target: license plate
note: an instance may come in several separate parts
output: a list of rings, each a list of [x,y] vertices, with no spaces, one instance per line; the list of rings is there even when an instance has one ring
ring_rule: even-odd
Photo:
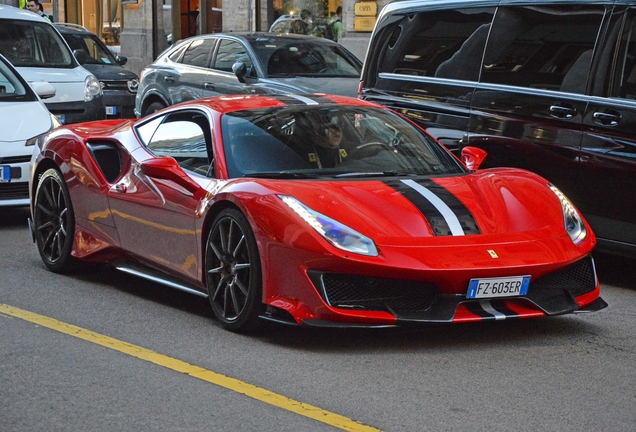
[[[57,114],[58,120],[59,120],[61,124],[65,124],[65,114],[59,114],[58,116]]]
[[[4,166],[0,166],[1,175],[0,178],[0,182],[10,182],[11,178],[11,167],[7,165],[2,165]]]
[[[106,115],[116,115],[117,113],[117,107],[115,106],[106,106]]]
[[[527,294],[530,281],[530,276],[519,276],[517,277],[491,278],[471,279],[468,290],[467,298],[491,298],[502,297],[519,296]]]

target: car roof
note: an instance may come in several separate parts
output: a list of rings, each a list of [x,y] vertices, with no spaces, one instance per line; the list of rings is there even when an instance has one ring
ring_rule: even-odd
[[[223,114],[232,112],[268,108],[280,107],[325,106],[339,106],[344,105],[366,107],[375,107],[384,108],[383,106],[370,102],[350,97],[324,94],[303,94],[301,95],[290,94],[286,95],[238,95],[218,96],[193,100],[179,104],[172,107],[192,107],[192,108],[203,105],[208,107]]]
[[[290,42],[302,40],[310,40],[315,43],[330,44],[336,44],[336,42],[328,39],[315,37],[310,35],[290,34],[282,34],[267,32],[230,32],[226,33],[217,33],[194,36],[186,39],[180,40],[177,44],[181,44],[185,42],[202,38],[210,38],[221,37],[238,38],[250,43],[257,41],[271,40],[274,41],[290,41]]]
[[[0,4],[0,19],[10,19],[30,21],[36,21],[49,23],[49,21],[30,11],[25,9],[21,9],[3,4]]]
[[[79,34],[90,35],[94,34],[84,27],[80,25],[76,24],[56,22],[57,23],[53,23],[54,27],[58,30],[59,33],[64,34]]]

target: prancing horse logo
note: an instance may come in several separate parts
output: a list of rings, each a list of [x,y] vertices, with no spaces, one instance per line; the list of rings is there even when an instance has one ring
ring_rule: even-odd
[[[497,253],[493,250],[488,250],[488,252],[492,258],[497,259],[495,258],[499,258],[498,257]]]

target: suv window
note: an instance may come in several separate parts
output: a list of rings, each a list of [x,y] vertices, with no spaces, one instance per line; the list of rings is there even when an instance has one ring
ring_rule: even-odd
[[[16,67],[74,67],[75,65],[69,50],[59,35],[50,24],[37,22],[2,19],[0,23],[0,52]]]
[[[211,51],[217,39],[209,39],[200,39],[193,41],[184,54],[181,63],[206,68],[209,66]]]
[[[251,71],[252,63],[244,46],[238,42],[225,39],[222,39],[216,55],[215,62],[213,68],[221,71],[232,72],[232,67],[235,62],[238,61],[244,62],[248,71]]]
[[[553,6],[501,7],[497,12],[484,57],[481,78],[482,82],[511,85],[584,94],[591,62],[593,49],[596,42],[605,8],[601,5],[572,6],[568,5]]]
[[[610,96],[634,100],[636,97],[636,9],[629,9],[624,26],[621,31],[621,35],[618,44],[618,51],[616,57],[616,66],[614,74]]]
[[[447,78],[477,81],[484,48],[495,8],[466,9],[435,11],[406,15],[396,25],[383,48],[385,52],[378,71],[398,74]]]

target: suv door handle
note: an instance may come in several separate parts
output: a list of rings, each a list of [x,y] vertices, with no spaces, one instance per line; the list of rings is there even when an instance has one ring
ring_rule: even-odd
[[[597,124],[607,126],[616,126],[620,122],[621,118],[620,113],[613,111],[598,111],[593,113],[594,122]]]
[[[173,76],[167,75],[169,76],[164,76],[164,81],[172,83],[176,80],[175,79]]]
[[[204,84],[205,89],[209,90],[213,90],[215,89],[215,85],[212,83],[207,82],[205,83]]]
[[[577,112],[576,108],[572,105],[566,104],[561,105],[553,105],[549,107],[550,115],[553,117],[561,119],[569,119],[575,116]]]

